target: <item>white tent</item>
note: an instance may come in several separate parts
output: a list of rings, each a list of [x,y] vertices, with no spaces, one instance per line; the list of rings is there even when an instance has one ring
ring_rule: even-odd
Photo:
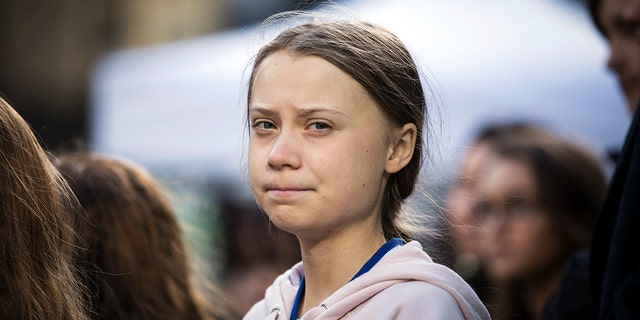
[[[630,121],[612,76],[605,69],[606,46],[589,21],[585,9],[571,2],[547,0],[440,1],[409,0],[389,1],[363,0],[343,3],[359,17],[385,26],[397,34],[406,43],[429,78],[430,84],[440,101],[443,129],[435,141],[439,145],[441,162],[434,165],[448,167],[476,128],[485,121],[499,119],[533,119],[593,144],[596,149],[619,147]],[[91,145],[94,150],[126,156],[155,170],[191,171],[214,177],[237,178],[242,172],[242,144],[244,116],[245,69],[260,41],[254,37],[255,28],[249,27],[190,40],[137,50],[116,52],[105,57],[96,69],[93,85],[93,98],[91,122]]]

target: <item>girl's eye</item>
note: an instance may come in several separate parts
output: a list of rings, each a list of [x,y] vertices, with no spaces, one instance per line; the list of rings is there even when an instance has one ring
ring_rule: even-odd
[[[323,131],[331,128],[332,127],[328,124],[324,122],[314,122],[308,127],[313,130]]]
[[[259,131],[271,130],[276,129],[276,125],[268,121],[257,121],[252,124],[252,128]]]

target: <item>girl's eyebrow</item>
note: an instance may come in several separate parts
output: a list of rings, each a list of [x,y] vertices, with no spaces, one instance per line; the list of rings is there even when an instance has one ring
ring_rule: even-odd
[[[259,113],[268,116],[272,116],[276,114],[275,112],[266,108],[260,107],[255,107],[253,106],[249,108],[249,113]]]
[[[350,117],[346,114],[338,110],[331,109],[319,107],[312,107],[308,108],[301,108],[296,111],[301,116],[308,116],[312,115],[316,113],[322,113],[324,112],[334,114],[338,116],[345,117]],[[267,116],[272,116],[276,115],[276,112],[270,109],[262,107],[257,106],[253,106],[249,108],[249,113],[258,113]]]
[[[298,111],[299,115],[304,116],[308,116],[317,113],[322,113],[324,112],[333,114],[339,116],[344,117],[348,117],[348,115],[338,110],[319,107],[312,107],[308,108],[300,108]]]

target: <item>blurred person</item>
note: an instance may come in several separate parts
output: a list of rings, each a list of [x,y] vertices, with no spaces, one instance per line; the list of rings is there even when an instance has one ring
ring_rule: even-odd
[[[86,214],[75,217],[72,222],[86,249],[79,250],[76,260],[82,272],[84,283],[89,290],[85,298],[94,319],[237,319],[230,301],[203,277],[196,278],[189,263],[188,254],[178,219],[161,186],[144,168],[126,160],[88,152],[74,152],[57,156],[54,162],[75,193]],[[207,296],[204,290],[212,290]]]
[[[608,43],[610,52],[607,62],[607,67],[614,72],[618,79],[619,86],[627,101],[628,107],[632,115],[636,111],[640,102],[640,0],[588,0],[589,8],[592,19],[595,25],[604,36]]]
[[[492,315],[494,319],[540,319],[545,306],[559,286],[567,263],[576,254],[588,248],[597,216],[606,190],[606,179],[597,157],[582,146],[556,138],[550,138],[549,134],[532,134],[516,139],[502,140],[493,144],[491,157],[488,161],[484,179],[479,182],[478,199],[472,213],[487,232],[487,241],[483,259],[489,278],[497,288]],[[577,305],[583,314],[575,319],[584,319],[589,316],[590,297],[588,285],[583,292],[576,292],[571,303]],[[586,275],[581,283],[588,283]]]
[[[543,137],[554,138],[550,133],[531,123],[515,121],[486,124],[478,130],[473,140],[461,158],[456,178],[448,191],[445,207],[450,223],[451,238],[456,257],[454,268],[472,287],[482,300],[486,303],[494,290],[487,281],[481,260],[482,252],[486,245],[486,231],[479,224],[472,212],[475,203],[478,199],[476,194],[478,185],[485,176],[486,161],[491,158],[493,145],[501,141],[511,139],[525,139],[529,136],[536,135]]]
[[[243,319],[413,319],[424,318],[443,319],[488,319],[488,312],[471,288],[451,269],[433,262],[414,238],[420,231],[419,224],[410,224],[412,216],[404,202],[413,192],[421,167],[423,147],[423,127],[428,111],[419,71],[405,46],[394,34],[375,24],[314,16],[286,29],[261,48],[256,57],[250,74],[247,98],[247,117],[249,130],[248,163],[249,182],[257,203],[277,227],[296,235],[300,245],[302,261],[278,277],[266,291],[265,298],[253,306]],[[301,16],[288,13],[268,19],[267,24]]]
[[[593,22],[608,42],[610,51],[607,65],[617,76],[620,88],[626,98],[628,107],[633,118],[620,154],[600,216],[596,229],[591,250],[591,276],[595,313],[598,319],[640,319],[640,306],[636,298],[640,288],[640,222],[640,118],[637,111],[640,100],[640,0],[589,0],[589,9]]]
[[[72,256],[75,249],[73,231],[67,222],[68,218],[77,207],[72,192],[51,163],[27,123],[4,99],[0,97],[0,203],[2,210],[0,217],[0,319],[86,319],[86,312],[81,299],[81,286],[73,271]]]

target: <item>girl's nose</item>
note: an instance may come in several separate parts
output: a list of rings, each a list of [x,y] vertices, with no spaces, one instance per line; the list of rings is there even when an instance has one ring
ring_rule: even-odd
[[[287,168],[292,169],[298,169],[301,163],[299,153],[300,143],[296,141],[294,134],[284,131],[283,130],[274,142],[268,155],[267,164],[269,168],[276,170],[282,170]]]

